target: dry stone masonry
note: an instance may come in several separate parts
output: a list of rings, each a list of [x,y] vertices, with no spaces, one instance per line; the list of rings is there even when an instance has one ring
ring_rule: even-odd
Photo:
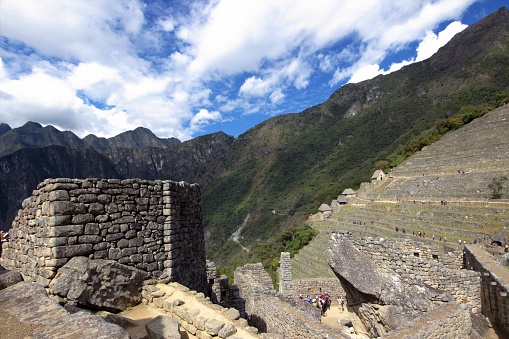
[[[312,297],[319,295],[323,295],[326,291],[332,300],[336,300],[337,296],[344,296],[344,292],[337,278],[307,278],[293,279],[292,274],[292,264],[289,252],[281,252],[279,274],[279,292],[290,298],[296,298],[301,294],[305,297],[308,295]]]
[[[202,293],[190,289],[177,283],[172,282],[168,284],[147,285],[143,287],[142,293],[144,302],[157,308],[167,316],[176,321],[181,330],[194,337],[201,338],[227,338],[235,339],[258,338],[257,329],[248,325],[248,321],[242,317],[239,311],[233,308],[225,308],[217,304],[213,304],[211,300]]]
[[[245,311],[249,316],[249,324],[256,327],[262,333],[279,334],[286,338],[345,338],[349,336],[334,330],[320,323],[320,311],[305,301],[300,301],[296,298],[285,298],[282,294],[275,292],[270,276],[263,268],[262,263],[256,264],[247,264],[236,269],[234,273],[234,282],[239,291],[239,295],[245,302],[245,309],[240,312]]]
[[[502,326],[507,333],[509,333],[509,271],[498,263],[493,257],[477,245],[466,245],[464,248],[464,254],[465,266],[480,273],[481,275],[481,292],[482,310],[484,315],[495,321]]]
[[[404,282],[411,285],[421,283],[436,289],[450,293],[456,301],[466,304],[472,313],[481,313],[480,287],[480,277],[478,272],[468,270],[463,268],[463,253],[459,251],[442,252],[435,246],[431,246],[408,239],[388,238],[375,239],[370,237],[360,238],[353,237],[348,233],[331,233],[331,243],[337,242],[339,237],[347,237],[354,245],[360,251],[370,258],[382,271],[397,273]]]
[[[204,238],[202,225],[200,189],[198,185],[172,181],[129,179],[125,180],[111,179],[60,179],[47,179],[38,185],[32,196],[24,201],[10,231],[11,241],[4,246],[2,257],[3,266],[20,272],[26,280],[47,288],[59,269],[75,256],[86,256],[92,259],[107,259],[148,272],[153,280],[164,273],[173,281],[179,282],[195,290],[207,292],[207,283]]]

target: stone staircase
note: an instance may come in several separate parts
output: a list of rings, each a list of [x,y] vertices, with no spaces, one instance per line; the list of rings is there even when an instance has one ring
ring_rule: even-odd
[[[334,208],[332,215],[322,221],[316,216],[308,221],[311,227],[318,231],[318,235],[292,259],[292,279],[307,278],[326,278],[335,276],[327,263],[326,253],[328,234],[331,230],[348,230],[356,236],[385,237],[404,237],[428,243],[443,244],[444,251],[460,247],[458,240],[470,242],[475,238],[489,244],[492,236],[505,227],[509,227],[509,105],[497,109],[476,120],[459,130],[447,134],[438,141],[412,156],[392,171],[389,179],[381,182],[363,184],[357,193],[358,198],[351,204]],[[490,186],[495,178],[503,184],[500,190],[503,199],[493,199],[493,190]],[[461,175],[458,170],[466,172]]]

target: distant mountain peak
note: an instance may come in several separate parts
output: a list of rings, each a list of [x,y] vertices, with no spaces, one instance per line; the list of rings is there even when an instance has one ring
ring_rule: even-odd
[[[41,129],[43,128],[42,125],[36,122],[28,121],[28,122],[24,124],[24,125],[19,128],[21,129]]]
[[[7,132],[11,130],[11,128],[8,124],[4,123],[0,123],[0,136]]]

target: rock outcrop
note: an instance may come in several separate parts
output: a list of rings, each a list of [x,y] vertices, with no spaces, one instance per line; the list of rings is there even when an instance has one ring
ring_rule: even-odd
[[[11,270],[7,270],[1,266],[0,267],[0,290],[4,289],[17,283],[23,281],[23,277],[22,276],[19,272]]]
[[[25,282],[20,282],[0,291],[0,332],[3,339],[28,337],[33,338],[58,338],[129,339],[128,333],[119,326],[107,322],[100,317],[89,312],[82,311],[71,314],[62,307],[47,297],[44,288],[37,285]]]
[[[65,265],[59,269],[57,274],[50,284],[49,294],[61,297],[65,302],[103,310],[116,311],[122,311],[129,307],[139,304],[142,300],[141,293],[143,281],[149,276],[149,273],[133,267],[120,264],[114,261],[101,259],[93,260],[83,257],[74,257]]]
[[[357,314],[370,336],[379,337],[405,324],[409,323],[417,317],[422,316],[439,305],[453,299],[443,292],[431,288],[423,284],[415,284],[411,285],[404,283],[399,275],[380,270],[376,264],[371,261],[369,257],[359,250],[345,237],[338,236],[330,243],[329,256],[328,260],[329,264],[340,281],[347,295],[348,305]]]

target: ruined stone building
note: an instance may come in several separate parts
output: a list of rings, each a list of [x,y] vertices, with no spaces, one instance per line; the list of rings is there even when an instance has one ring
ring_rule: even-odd
[[[195,290],[206,292],[208,288],[206,277],[204,237],[202,226],[200,189],[198,185],[181,182],[165,181],[102,179],[60,179],[45,179],[38,185],[32,196],[25,200],[10,230],[11,240],[4,248],[2,259],[3,266],[20,272],[26,280],[47,288],[60,267],[64,266],[72,257],[83,256],[93,259],[107,259],[148,272],[150,278],[156,278],[165,273],[172,280]]]

